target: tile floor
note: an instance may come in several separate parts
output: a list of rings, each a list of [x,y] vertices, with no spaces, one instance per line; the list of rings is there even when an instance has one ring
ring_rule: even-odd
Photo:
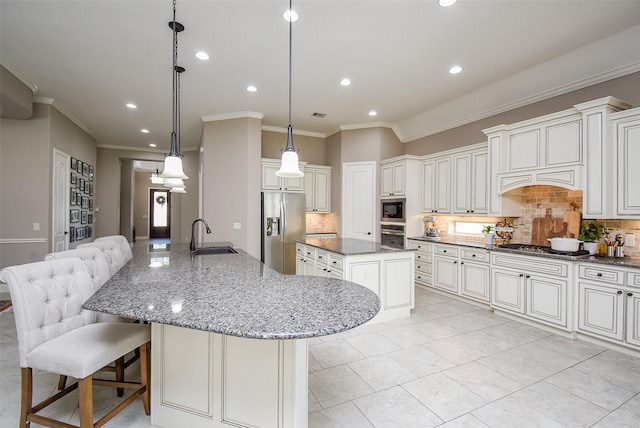
[[[402,427],[509,427],[590,427],[607,428],[640,427],[640,359],[581,341],[572,341],[526,325],[497,316],[482,308],[429,291],[416,289],[416,308],[409,319],[364,326],[350,331],[309,341],[309,426],[313,428],[328,427],[375,427],[379,428]],[[0,312],[0,427],[16,427],[19,408],[19,374],[17,344],[12,311]],[[151,427],[149,418],[144,415],[141,403],[134,403],[109,423],[107,427],[136,428]],[[55,388],[57,376],[39,372],[36,377],[36,399],[49,395]],[[73,393],[54,414],[70,421],[77,419],[74,397]],[[99,388],[95,390],[99,401],[105,405],[114,399],[113,391]]]

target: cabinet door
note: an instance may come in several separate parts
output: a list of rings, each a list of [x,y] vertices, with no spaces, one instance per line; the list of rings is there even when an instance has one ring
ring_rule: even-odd
[[[540,128],[525,129],[514,132],[508,138],[508,166],[507,171],[515,171],[523,169],[528,169],[543,167],[542,162],[540,157],[542,152],[542,145],[541,141]]]
[[[458,262],[456,258],[434,256],[433,261],[433,286],[440,288],[456,293],[458,292]]]
[[[296,257],[296,275],[305,275],[305,268],[304,257],[297,254]]]
[[[443,214],[451,212],[451,161],[449,157],[436,160],[435,201],[435,212]]]
[[[393,176],[392,185],[392,195],[396,196],[400,196],[405,195],[405,166],[404,162],[393,164],[392,178]]]
[[[331,171],[319,170],[314,172],[314,190],[315,194],[314,203],[316,212],[320,212],[327,213],[331,211],[330,203],[331,197],[330,198],[331,180]]]
[[[623,305],[624,295],[623,291],[615,288],[605,287],[583,282],[578,283],[579,290],[578,325],[578,329],[587,332],[618,340],[623,340],[624,316],[624,310]]]
[[[274,174],[279,170],[279,165],[274,163],[262,163],[262,189],[267,190],[281,190],[281,182],[280,178]]]
[[[554,124],[545,127],[546,139],[545,137],[546,166],[550,167],[577,164],[582,162],[582,120],[576,120],[570,122]]]
[[[383,260],[384,280],[384,309],[390,309],[409,306],[413,308],[412,289],[413,291],[412,275],[414,267],[411,258],[403,259]],[[397,284],[411,284],[411,286],[397,286]]]
[[[499,269],[492,269],[491,294],[491,305],[500,308],[519,313],[523,315],[525,311],[524,302],[525,293],[524,286],[524,275],[516,271]]]
[[[435,183],[436,179],[435,170],[435,161],[429,161],[422,164],[422,212],[427,213],[431,213],[435,212]]]
[[[315,184],[316,176],[315,171],[305,171],[305,178],[304,182],[305,194],[305,207],[307,212],[311,212],[315,211]]]
[[[640,347],[640,292],[627,292],[627,312],[626,335],[627,342]]]
[[[381,167],[381,196],[391,196],[393,192],[393,165],[385,165]]]
[[[465,154],[461,155],[457,155],[453,157],[453,166],[454,170],[453,177],[453,213],[463,213],[461,214],[471,213],[470,192],[472,172],[471,167],[471,154]]]
[[[617,189],[618,193],[617,214],[624,216],[631,215],[640,215],[640,185],[640,169],[638,166],[638,160],[640,160],[640,118],[634,121],[618,124],[616,133],[617,143],[618,173],[618,180]]]
[[[305,180],[303,175],[302,177],[290,177],[282,178],[282,184],[283,190],[295,192],[304,192],[305,190],[304,184]],[[300,170],[304,171],[302,166],[300,166]]]
[[[566,327],[567,325],[567,281],[559,279],[533,275],[525,275],[527,288],[526,311],[527,316]]]
[[[488,179],[488,155],[487,151],[482,153],[474,153],[472,156],[472,175],[470,201],[471,201],[471,211],[475,214],[488,214],[489,204]]]
[[[306,258],[303,267],[304,276],[305,275],[309,275],[311,276],[316,275],[316,265],[315,261],[307,259]]]
[[[461,262],[460,288],[461,294],[466,296],[484,301],[489,303],[489,265]]]

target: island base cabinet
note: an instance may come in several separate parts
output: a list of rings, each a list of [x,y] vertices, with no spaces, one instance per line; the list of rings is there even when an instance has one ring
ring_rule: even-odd
[[[627,330],[627,342],[640,347],[640,292],[627,293],[628,311]]]
[[[255,427],[293,428],[308,427],[307,359],[307,340],[263,340],[242,338],[154,323],[152,329],[152,425],[163,428]]]

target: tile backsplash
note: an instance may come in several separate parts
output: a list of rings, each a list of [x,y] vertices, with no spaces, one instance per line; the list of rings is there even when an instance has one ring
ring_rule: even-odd
[[[547,209],[551,209],[551,216],[562,218],[565,211],[570,210],[572,202],[577,206],[576,211],[582,211],[583,203],[583,191],[575,191],[553,186],[529,186],[522,189],[522,216],[515,218],[509,218],[514,227],[512,242],[530,244],[532,239],[532,228],[534,219],[544,217]],[[625,220],[617,219],[593,220],[609,229],[609,236],[612,240],[618,232],[623,235],[633,234],[635,238],[635,247],[625,246],[625,256],[640,257],[640,218]],[[485,217],[470,217],[440,216],[438,224],[442,231],[442,236],[462,240],[476,242],[484,242],[484,237],[467,235],[461,236],[449,236],[448,231],[450,222],[463,220],[470,221],[476,221],[497,222],[503,218]]]
[[[335,213],[306,213],[306,234],[319,233],[335,233],[337,230],[337,217]]]

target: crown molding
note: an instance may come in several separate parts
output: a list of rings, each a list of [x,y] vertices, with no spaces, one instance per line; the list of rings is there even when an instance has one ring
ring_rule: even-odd
[[[97,147],[103,149],[117,150],[156,153],[166,154],[167,150],[164,149],[145,147],[123,146],[121,145],[97,144]],[[186,148],[181,148],[181,152],[198,151],[200,147],[188,147]]]
[[[14,66],[9,62],[0,54],[0,65],[12,74],[31,90],[34,95],[37,93],[38,89],[37,85],[24,73],[20,71],[17,67]]]
[[[330,133],[328,136],[332,135],[338,132],[350,130],[356,130],[374,128],[387,128],[392,130],[398,139],[402,142],[402,135],[400,129],[397,124],[385,122],[369,122],[365,123],[349,124],[344,125],[340,125],[338,129]]]
[[[226,114],[211,115],[201,116],[201,120],[204,122],[209,122],[227,120],[246,118],[250,118],[262,120],[264,118],[264,114],[256,112],[244,111],[245,112],[224,113]]]
[[[34,95],[33,102],[52,106],[54,108],[60,112],[64,116],[71,121],[82,130],[90,136],[97,141],[97,138],[93,134],[88,127],[87,127],[78,119],[70,113],[64,108],[59,105],[54,98],[37,96]]]
[[[306,136],[320,138],[326,138],[326,134],[318,132],[299,130],[293,129],[293,134],[296,135]],[[264,131],[281,133],[286,134],[289,130],[286,128],[272,126],[264,125],[260,128]]]

